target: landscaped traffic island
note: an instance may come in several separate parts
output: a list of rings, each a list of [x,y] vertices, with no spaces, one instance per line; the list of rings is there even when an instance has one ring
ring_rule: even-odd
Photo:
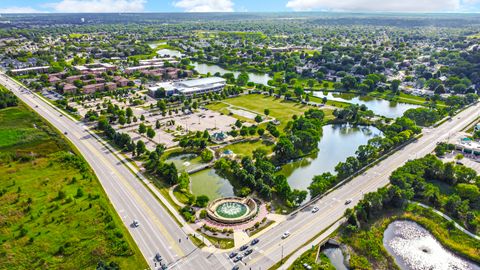
[[[248,198],[230,197],[225,198],[221,198],[213,201],[208,205],[207,209],[207,214],[209,218],[217,222],[224,224],[232,224],[243,223],[248,221],[252,219],[257,215],[258,211],[258,206],[254,199]]]

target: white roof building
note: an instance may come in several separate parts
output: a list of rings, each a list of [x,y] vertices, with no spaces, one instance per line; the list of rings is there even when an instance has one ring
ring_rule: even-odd
[[[167,82],[159,83],[154,86],[149,88],[149,91],[152,96],[156,93],[155,92],[162,88],[165,90],[165,95],[183,95],[188,96],[196,94],[202,94],[212,92],[217,92],[222,91],[226,84],[226,80],[222,78],[218,77],[209,77],[205,78],[189,80],[173,82]]]

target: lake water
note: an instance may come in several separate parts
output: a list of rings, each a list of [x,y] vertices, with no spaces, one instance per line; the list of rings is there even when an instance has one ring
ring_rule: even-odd
[[[239,77],[237,76],[242,72],[227,70],[217,65],[211,65],[202,63],[194,62],[192,64],[195,68],[200,74],[205,74],[209,73],[213,75],[214,74],[218,72],[222,75],[226,73],[233,73],[235,77]],[[268,81],[272,79],[268,74],[256,73],[248,73],[249,77],[249,81],[251,81],[257,84],[261,84],[268,85]]]
[[[283,166],[280,172],[286,176],[292,189],[306,190],[315,175],[319,175],[325,172],[330,172],[335,175],[334,168],[340,161],[345,161],[347,157],[354,155],[359,146],[367,144],[368,140],[376,136],[381,136],[382,132],[378,129],[372,126],[364,126],[354,127],[347,124],[338,124],[334,125],[327,125],[323,127],[323,135],[318,145],[319,152],[311,156],[299,159]]]
[[[472,262],[458,256],[446,249],[425,229],[416,223],[411,221],[393,221],[387,228],[384,233],[383,244],[386,249],[394,258],[397,265],[403,270],[428,270],[432,269],[439,270],[448,270],[452,269],[465,270],[479,270],[480,267]]]
[[[176,167],[179,172],[184,171],[189,171],[198,167],[202,166],[201,160],[199,156],[196,154],[190,153],[186,153],[188,154],[182,154],[169,156],[166,160],[165,162],[170,163],[174,163]]]
[[[326,97],[328,100],[346,102],[361,105],[365,105],[377,115],[393,118],[401,117],[406,110],[414,108],[418,108],[420,106],[416,105],[403,103],[392,102],[387,100],[380,99],[364,96],[360,96],[352,94],[335,94],[331,92],[326,93],[317,91],[312,94],[315,96],[321,98]]]
[[[163,57],[182,57],[183,55],[180,51],[176,50],[168,49],[161,49],[157,51],[158,56]]]
[[[228,180],[220,176],[216,173],[214,169],[206,169],[190,175],[191,187],[191,192],[196,196],[203,195],[207,195],[211,201],[212,200],[221,197],[234,196],[234,192],[233,187]]]

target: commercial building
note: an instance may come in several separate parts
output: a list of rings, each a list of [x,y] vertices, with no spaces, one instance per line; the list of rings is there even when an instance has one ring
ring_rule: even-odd
[[[222,78],[218,77],[208,77],[210,78],[205,78],[173,82],[169,82],[159,83],[152,87],[149,87],[149,93],[151,96],[155,96],[155,93],[160,90],[165,91],[166,96],[176,95],[180,95],[189,96],[196,94],[198,95],[213,92],[219,92],[223,90],[226,84],[226,80]]]

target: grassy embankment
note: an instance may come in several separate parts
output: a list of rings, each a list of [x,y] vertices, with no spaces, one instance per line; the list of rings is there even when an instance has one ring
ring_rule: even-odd
[[[306,263],[311,266],[313,270],[335,270],[335,268],[331,263],[329,259],[325,254],[321,253],[320,253],[318,257],[318,261],[315,261],[318,251],[319,246],[316,246],[312,249],[311,249],[303,254],[296,260],[294,262],[288,269],[289,270],[303,270],[306,268],[302,265]]]
[[[116,263],[123,269],[146,268],[146,262],[119,217],[114,210],[96,177],[86,163],[63,138],[60,134],[24,105],[0,110],[0,244],[0,269],[25,269],[29,268],[68,269],[94,269],[99,261]]]

